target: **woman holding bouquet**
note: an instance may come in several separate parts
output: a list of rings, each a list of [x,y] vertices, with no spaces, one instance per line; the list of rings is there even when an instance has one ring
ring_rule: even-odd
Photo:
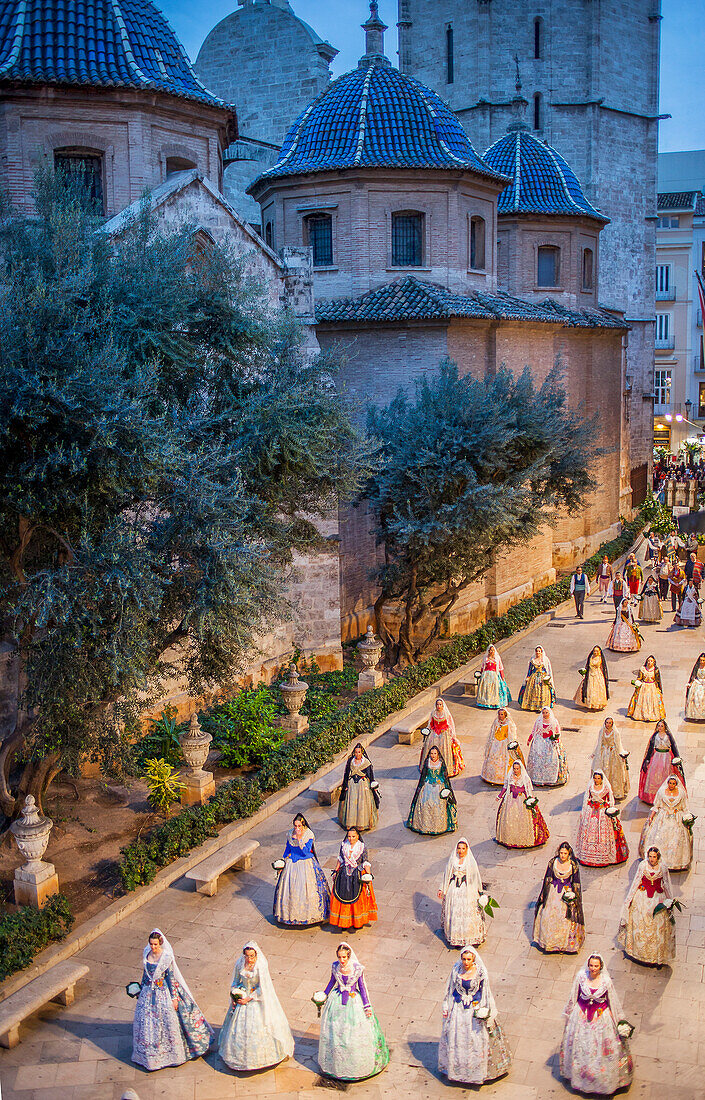
[[[561,741],[561,729],[557,719],[549,707],[543,706],[541,715],[535,721],[529,740],[529,749],[526,768],[532,782],[539,786],[560,786],[565,784],[569,777],[568,765]]]
[[[449,859],[437,895],[442,901],[442,917],[444,933],[450,946],[481,945],[486,938],[486,925],[484,913],[480,906],[479,899],[482,893],[482,883],[479,870],[466,838],[461,836]]]
[[[316,856],[314,835],[303,814],[296,814],[292,830],[288,833],[283,857],[278,868],[279,875],[275,890],[273,910],[275,921],[284,926],[302,927],[322,923],[329,917],[330,893],[324,872]]]
[[[699,593],[697,588],[691,581],[686,584],[681,605],[674,617],[674,624],[690,627],[696,627],[700,626],[702,619],[700,607]]]
[[[640,595],[639,612],[639,616],[642,621],[646,623],[657,623],[661,621],[662,617],[662,612],[656,578],[652,574],[646,581],[643,587]]]
[[[701,652],[698,657],[692,669],[686,690],[685,703],[685,719],[695,721],[705,721],[705,652]]]
[[[624,800],[629,792],[630,787],[629,770],[627,762],[628,754],[623,748],[620,732],[614,724],[612,717],[607,717],[600,730],[592,761],[592,772],[601,771],[610,783],[616,801]]]
[[[609,696],[609,676],[605,656],[600,646],[594,646],[586,661],[585,668],[580,670],[582,680],[573,698],[577,705],[588,710],[600,710],[606,707]]]
[[[615,799],[609,782],[602,771],[596,770],[593,774],[585,795],[578,827],[575,853],[580,863],[587,866],[600,867],[620,864],[628,860],[629,850],[615,805]]]
[[[457,738],[454,720],[444,700],[439,697],[436,701],[434,711],[429,720],[427,730],[425,734],[419,765],[420,772],[431,748],[435,746],[448,767],[449,775],[455,776],[464,770],[464,763],[461,749]]]
[[[536,847],[546,843],[550,835],[548,828],[539,808],[528,773],[520,761],[515,761],[508,767],[502,791],[499,797],[499,804],[496,820],[496,841],[507,848],[527,849]]]
[[[481,776],[489,784],[502,786],[508,765],[516,758],[524,764],[524,759],[521,749],[518,744],[516,726],[506,708],[500,708],[491,726],[486,744]]]
[[[666,716],[660,673],[655,658],[650,654],[639,671],[637,679],[634,683],[634,690],[627,709],[627,716],[636,721],[655,721]]]
[[[658,791],[670,774],[677,775],[685,787],[685,780],[678,747],[664,719],[656,723],[655,730],[647,745],[641,767],[639,782],[639,797],[643,802],[652,805]]]
[[[370,830],[376,827],[378,819],[379,795],[372,765],[361,744],[354,745],[353,752],[346,764],[339,801],[338,818],[340,824],[345,830],[353,826],[359,830]]]
[[[642,637],[633,620],[633,615],[629,598],[625,597],[621,601],[617,609],[615,619],[606,643],[607,648],[616,652],[637,652],[641,646]]]
[[[256,941],[248,941],[236,961],[231,981],[230,1004],[220,1031],[218,1051],[223,1062],[235,1071],[252,1071],[274,1066],[294,1054],[294,1041],[289,1025],[274,988],[266,958]]]
[[[639,850],[642,856],[649,846],[656,846],[662,854],[663,861],[670,871],[683,871],[689,869],[693,855],[693,836],[692,831],[695,817],[688,809],[687,792],[678,775],[670,775],[657,792],[652,809],[642,829]]]
[[[511,699],[511,695],[505,681],[503,664],[500,656],[495,647],[492,643],[488,648],[483,658],[477,690],[476,705],[481,708],[492,709],[504,708]]]
[[[371,880],[371,868],[367,850],[356,828],[352,827],[347,830],[346,838],[341,845],[337,864],[333,872],[333,886],[330,907],[329,924],[346,930],[351,927],[358,928],[377,920],[377,907],[375,895]]]
[[[460,960],[453,966],[442,1005],[443,1020],[438,1055],[438,1070],[451,1081],[479,1085],[505,1075],[510,1070],[511,1056],[497,1017],[497,1009],[490,987],[487,971],[478,953],[472,947],[464,947],[461,953]]]
[[[445,764],[438,750],[434,745],[430,751],[422,769],[406,823],[408,829],[424,835],[440,835],[447,832],[455,832],[457,828],[457,809],[455,796],[452,789]]]
[[[321,1071],[325,1076],[342,1081],[355,1081],[364,1080],[383,1071],[389,1063],[389,1050],[377,1018],[371,1006],[363,969],[349,943],[343,941],[338,945],[328,984],[323,992],[325,996],[321,1017],[318,1060]]]
[[[567,1079],[573,1089],[591,1095],[611,1095],[621,1088],[626,1088],[632,1083],[633,1063],[628,1044],[632,1028],[624,1019],[622,1006],[601,955],[592,954],[576,975],[568,1002],[564,1010],[566,1021],[560,1049],[559,1065],[561,1076]]]
[[[647,858],[638,863],[621,912],[618,940],[626,955],[635,961],[659,967],[675,958],[675,924],[670,910],[664,903],[674,900],[669,873],[657,847],[651,845],[647,851]]]
[[[571,846],[564,841],[549,863],[544,876],[541,892],[537,901],[533,930],[533,940],[545,953],[577,953],[582,947],[585,936],[585,924],[583,911],[580,869]]]
[[[536,646],[534,655],[530,660],[524,682],[519,692],[518,701],[522,709],[539,712],[543,706],[552,707],[555,703],[556,697],[551,664],[548,657],[541,646]]]

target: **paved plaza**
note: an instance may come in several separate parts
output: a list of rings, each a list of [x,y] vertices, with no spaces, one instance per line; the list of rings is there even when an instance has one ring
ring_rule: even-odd
[[[670,609],[661,625],[642,627],[645,641],[639,654],[607,654],[612,683],[609,710],[595,714],[580,711],[571,701],[590,647],[607,641],[613,607],[590,597],[582,623],[565,610],[512,647],[504,656],[507,680],[516,699],[533,646],[541,642],[552,662],[571,776],[567,787],[537,792],[552,836],[545,848],[523,852],[506,851],[493,841],[497,793],[478,778],[492,712],[479,710],[455,688],[448,696],[465,758],[466,770],[455,782],[459,829],[456,837],[424,838],[403,828],[417,779],[418,746],[401,748],[388,733],[369,748],[382,796],[379,828],[368,835],[380,921],[349,936],[366,972],[371,998],[391,1048],[390,1067],[377,1079],[340,1088],[360,1098],[467,1095],[478,1090],[448,1085],[436,1072],[441,998],[457,951],[448,949],[440,931],[439,880],[457,835],[468,836],[487,886],[500,905],[482,952],[514,1061],[508,1078],[482,1088],[483,1095],[501,1100],[541,1100],[570,1095],[557,1073],[563,1011],[578,962],[575,956],[545,956],[530,945],[533,909],[547,861],[563,838],[573,843],[597,732],[606,714],[614,715],[631,758],[631,791],[621,813],[631,853],[627,865],[607,870],[582,869],[587,950],[602,951],[636,1033],[631,1045],[635,1060],[633,1100],[692,1100],[705,1095],[705,901],[703,861],[705,727],[684,722],[684,689],[694,660],[705,644],[702,630],[672,629]],[[340,933],[327,927],[302,930],[279,930],[271,920],[274,877],[270,862],[280,856],[294,811],[304,811],[314,831],[319,859],[330,870],[342,837],[332,809],[319,808],[308,792],[252,831],[260,845],[252,871],[223,875],[215,898],[196,895],[182,879],[75,956],[92,969],[72,1008],[49,1007],[22,1028],[20,1046],[0,1053],[2,1100],[115,1100],[130,1086],[142,1100],[218,1100],[225,1097],[321,1098],[334,1085],[319,1078],[316,1067],[318,1024],[311,994],[326,985]],[[140,977],[142,949],[149,931],[157,925],[167,934],[195,998],[214,1028],[224,1019],[233,962],[246,939],[256,938],[269,960],[272,976],[296,1039],[295,1058],[272,1071],[236,1075],[223,1067],[216,1055],[150,1075],[130,1062],[133,1002],[125,994],[125,983]],[[688,906],[678,919],[676,964],[658,971],[627,961],[615,943],[619,913],[637,857],[637,842],[647,809],[637,798],[638,769],[652,726],[625,718],[634,673],[648,653],[655,654],[661,669],[669,724],[684,759],[691,809],[700,816],[695,828],[695,859],[690,873],[673,875],[674,888]],[[524,747],[535,716],[516,709],[511,708]]]

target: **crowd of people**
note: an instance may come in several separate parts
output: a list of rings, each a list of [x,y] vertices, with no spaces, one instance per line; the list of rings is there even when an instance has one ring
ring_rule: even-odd
[[[664,504],[665,488],[669,481],[673,481],[677,484],[685,484],[689,481],[696,481],[699,491],[705,490],[705,459],[699,458],[696,462],[691,456],[678,458],[673,456],[668,460],[663,459],[654,464],[652,478],[652,488],[654,496]]]

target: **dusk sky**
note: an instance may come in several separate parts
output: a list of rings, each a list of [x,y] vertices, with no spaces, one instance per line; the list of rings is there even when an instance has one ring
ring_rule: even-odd
[[[701,0],[662,0],[661,113],[671,113],[672,119],[660,123],[660,150],[669,151],[705,148],[705,97],[703,93],[703,75],[705,67],[705,25]],[[362,50],[362,33],[359,28],[368,13],[368,5],[360,0],[328,0],[324,5],[318,0],[292,0],[292,6],[297,14],[340,51],[331,68],[335,77],[354,67]],[[168,17],[193,61],[206,35],[216,23],[237,8],[237,0],[155,0]],[[387,38],[387,55],[396,63],[396,30],[397,0],[379,0],[380,14],[390,28]]]

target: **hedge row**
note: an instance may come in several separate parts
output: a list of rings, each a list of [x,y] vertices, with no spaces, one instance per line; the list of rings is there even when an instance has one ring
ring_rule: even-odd
[[[12,974],[29,966],[36,954],[53,942],[63,939],[71,929],[74,919],[67,899],[64,895],[58,894],[53,897],[39,910],[28,906],[20,908],[17,912],[0,918],[0,982]]]

